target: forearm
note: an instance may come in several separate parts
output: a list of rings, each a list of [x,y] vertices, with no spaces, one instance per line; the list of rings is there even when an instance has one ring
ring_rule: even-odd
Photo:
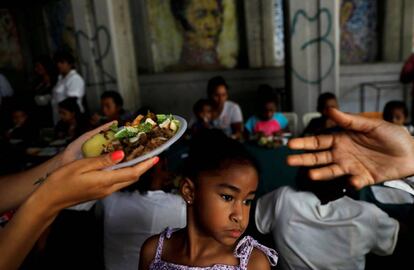
[[[8,175],[0,177],[0,213],[16,208],[27,199],[27,198],[38,186],[34,183],[39,179],[45,176],[49,173],[53,171],[60,166],[61,160],[61,155],[59,154],[53,158],[27,171],[11,175]]]
[[[38,196],[31,196],[19,209],[12,219],[0,233],[0,260],[0,269],[18,269],[21,264],[36,242],[44,230],[52,223],[58,212],[57,210],[48,209],[47,204],[45,204],[43,199]]]

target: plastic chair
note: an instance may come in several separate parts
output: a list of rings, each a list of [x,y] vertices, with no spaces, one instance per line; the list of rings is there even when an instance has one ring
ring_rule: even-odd
[[[308,112],[310,113],[305,113],[302,117],[302,119],[303,127],[306,128],[312,119],[320,117],[322,115],[318,112]]]
[[[288,125],[289,129],[293,136],[296,136],[298,131],[298,116],[296,113],[292,112],[283,112],[283,115],[287,118],[288,122]]]

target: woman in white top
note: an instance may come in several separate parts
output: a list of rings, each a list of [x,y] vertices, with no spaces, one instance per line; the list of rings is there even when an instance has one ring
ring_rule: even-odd
[[[134,270],[138,269],[140,250],[142,245],[146,239],[155,234],[161,233],[166,227],[175,228],[181,228],[186,226],[186,205],[181,196],[174,194],[165,192],[172,183],[170,175],[167,171],[165,159],[161,157],[160,162],[140,178],[140,181],[121,192],[117,192],[101,201],[103,208],[104,240],[104,253],[105,269]]]
[[[82,100],[85,95],[85,85],[84,81],[74,68],[75,59],[70,53],[64,52],[59,52],[55,54],[54,58],[59,74],[58,80],[52,92],[52,99],[53,117],[55,125],[59,121],[58,108],[58,104],[62,101],[69,97],[76,97],[78,100],[78,104],[83,114],[84,110]]]
[[[214,118],[213,121],[214,127],[218,128],[222,130],[229,136],[233,138],[237,139],[241,138],[243,131],[243,118],[240,106],[236,103],[228,100],[228,86],[224,78],[220,76],[212,77],[208,82],[207,90],[208,98],[213,102],[213,114]]]

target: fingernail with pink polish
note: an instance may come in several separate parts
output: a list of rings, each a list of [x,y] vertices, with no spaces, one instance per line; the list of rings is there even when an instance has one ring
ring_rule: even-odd
[[[119,151],[116,151],[112,153],[111,154],[110,156],[113,161],[118,161],[123,159],[124,157],[124,152],[121,150],[117,150]]]

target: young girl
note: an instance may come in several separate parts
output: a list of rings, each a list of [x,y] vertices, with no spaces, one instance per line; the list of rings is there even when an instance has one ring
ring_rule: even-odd
[[[263,98],[259,101],[259,114],[250,117],[246,123],[245,128],[249,135],[260,134],[267,136],[271,136],[282,132],[288,125],[288,121],[285,116],[281,113],[276,112],[277,108],[275,99],[271,96]]]
[[[88,126],[86,121],[84,117],[80,111],[76,98],[71,97],[66,99],[59,103],[58,108],[60,120],[55,127],[55,131],[57,139],[66,139],[70,141],[76,138],[88,130]]]
[[[182,196],[187,204],[187,226],[180,230],[173,230],[169,228],[161,234],[149,238],[144,244],[141,250],[139,269],[179,269],[269,269],[277,263],[277,252],[261,245],[251,237],[246,236],[239,240],[248,225],[250,206],[254,198],[258,183],[258,172],[253,160],[241,144],[228,138],[222,133],[216,130],[206,130],[195,138],[191,147],[185,173],[186,178],[181,182],[180,191]]]

